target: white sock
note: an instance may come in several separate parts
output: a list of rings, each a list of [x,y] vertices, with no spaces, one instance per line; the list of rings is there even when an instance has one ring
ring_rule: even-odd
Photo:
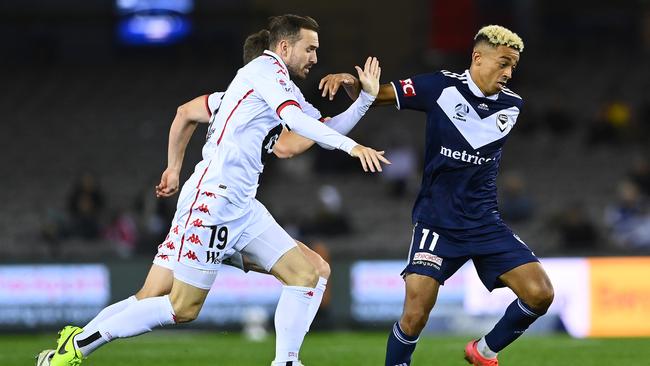
[[[485,340],[485,337],[483,337],[478,341],[477,345],[477,349],[480,354],[484,357],[488,359],[493,359],[497,357],[497,353],[492,351],[488,346]]]
[[[310,303],[308,311],[306,317],[308,320],[306,332],[308,332],[313,321],[319,309],[326,287],[327,283],[327,279],[323,277],[319,277],[318,283],[314,289],[314,295]]]
[[[102,321],[120,312],[134,302],[138,301],[135,296],[130,296],[128,298],[108,306],[98,313],[87,325],[82,328],[85,330],[74,338],[82,339],[89,335],[95,333],[97,330],[97,325]]]
[[[274,362],[279,362],[298,361],[299,351],[305,336],[308,325],[308,320],[306,316],[300,316],[308,313],[310,304],[315,293],[314,288],[294,286],[284,286],[275,313],[276,345],[276,354]]]
[[[149,298],[137,301],[133,303],[120,312],[98,323],[96,332],[85,337],[76,336],[75,341],[82,354],[86,357],[98,348],[116,338],[124,338],[136,336],[150,331],[154,328],[175,323],[175,315],[168,295],[165,296]]]

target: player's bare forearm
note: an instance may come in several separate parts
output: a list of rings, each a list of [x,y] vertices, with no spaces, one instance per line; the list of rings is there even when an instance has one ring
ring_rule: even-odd
[[[379,92],[372,106],[387,105],[395,105],[396,99],[395,91],[391,83],[381,84],[380,87]]]
[[[276,144],[274,145],[273,150],[274,154],[279,158],[289,158],[302,153],[309,149],[314,143],[314,141],[287,130],[283,130]]]
[[[343,74],[330,74],[324,77],[321,81],[319,87],[322,91],[322,96],[325,97],[329,95],[330,100],[332,99],[340,87],[342,86],[350,98],[353,100],[357,99],[362,89],[359,79],[349,74],[341,73]],[[396,101],[396,96],[392,84],[388,83],[380,85],[378,94],[372,106],[385,105],[395,105]]]
[[[178,107],[175,117],[170,128],[168,150],[168,169],[180,171],[182,164],[186,148],[196,128],[197,123],[209,123],[210,115],[205,106],[205,100],[206,96],[200,96]]]
[[[178,108],[176,114],[170,128],[168,147],[168,166],[162,174],[160,182],[155,188],[157,198],[164,198],[173,196],[179,190],[179,177],[187,145],[196,127],[197,123],[202,122],[208,122],[210,117],[209,113],[205,107],[205,96],[196,98]]]

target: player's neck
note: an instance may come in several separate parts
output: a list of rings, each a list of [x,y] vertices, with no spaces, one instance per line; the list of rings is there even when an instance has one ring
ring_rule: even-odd
[[[480,91],[485,97],[491,97],[496,93],[490,93],[486,92],[486,88],[480,78],[477,71],[474,68],[470,67],[469,71],[469,75],[471,79],[471,81]]]

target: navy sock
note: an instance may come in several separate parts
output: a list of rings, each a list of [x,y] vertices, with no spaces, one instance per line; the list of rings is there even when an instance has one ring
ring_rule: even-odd
[[[493,329],[485,336],[485,340],[489,348],[494,352],[499,352],[519,337],[537,318],[544,314],[537,314],[527,305],[519,299],[515,299],[507,308],[504,315],[497,323]]]
[[[393,327],[388,338],[385,365],[388,366],[409,366],[411,361],[411,356],[415,349],[419,337],[406,335],[401,329],[398,322],[396,322]]]

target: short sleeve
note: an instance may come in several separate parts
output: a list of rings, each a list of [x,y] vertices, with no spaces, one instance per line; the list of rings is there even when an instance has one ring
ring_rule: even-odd
[[[422,111],[428,111],[435,103],[434,97],[439,94],[441,83],[441,79],[439,74],[433,73],[428,74],[423,74],[400,80],[396,80],[391,82],[395,90],[398,109],[408,109]]]
[[[205,96],[206,97],[205,102],[206,108],[211,117],[219,108],[225,92],[216,92]]]

